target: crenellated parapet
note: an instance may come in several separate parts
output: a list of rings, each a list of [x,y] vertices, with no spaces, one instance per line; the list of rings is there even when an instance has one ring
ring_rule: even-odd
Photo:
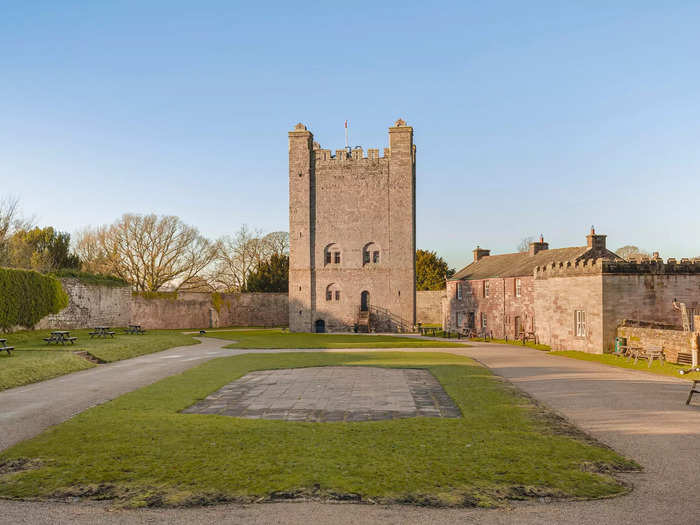
[[[365,154],[360,146],[349,151],[346,149],[337,149],[334,154],[330,149],[323,149],[314,142],[314,154],[316,163],[329,162],[363,162],[378,161],[384,159],[388,160],[391,156],[391,152],[390,148],[383,148],[383,156],[380,156],[380,150],[377,148],[369,148]]]
[[[537,266],[534,271],[534,278],[539,279],[546,279],[556,277],[568,277],[601,274],[640,275],[687,275],[700,274],[700,260],[681,259],[680,261],[670,257],[666,262],[659,258],[636,261],[613,260],[604,258],[554,262],[542,266]]]

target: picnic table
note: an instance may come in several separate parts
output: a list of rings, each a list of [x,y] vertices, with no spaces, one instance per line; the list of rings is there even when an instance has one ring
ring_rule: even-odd
[[[95,327],[93,332],[89,332],[90,338],[97,337],[114,337],[115,333],[114,331],[110,331],[110,327],[101,326],[99,327]]]
[[[71,337],[69,331],[53,331],[50,333],[50,337],[42,339],[49,344],[53,343],[65,345],[67,341],[73,344],[77,339],[77,337]]]
[[[145,334],[145,330],[142,329],[141,325],[135,324],[129,324],[126,330],[126,334],[133,335],[141,335]]]
[[[6,346],[7,340],[8,339],[0,339],[0,352],[4,351],[8,352],[7,353],[9,357],[11,355],[11,351],[14,350],[14,347]]]
[[[526,332],[522,332],[520,338],[524,346],[526,342],[532,342],[536,344],[538,344],[537,336],[536,335],[534,331],[528,331]]]
[[[637,346],[628,346],[626,354],[628,360],[634,357],[634,364],[636,364],[640,358],[648,360],[648,367],[650,368],[654,359],[656,359],[660,362],[664,362],[665,358],[663,351],[663,347],[659,346],[649,346],[645,347]]]

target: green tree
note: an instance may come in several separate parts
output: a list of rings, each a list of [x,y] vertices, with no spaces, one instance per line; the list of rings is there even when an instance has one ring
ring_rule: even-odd
[[[261,261],[257,264],[255,270],[250,272],[247,278],[245,287],[243,291],[250,292],[288,292],[289,270],[289,256],[284,254],[273,254],[267,260]]]
[[[438,290],[445,289],[446,285],[446,279],[451,277],[455,274],[455,270],[449,268],[447,263],[442,257],[438,257],[435,251],[419,250],[416,251],[416,290]]]
[[[68,268],[79,268],[80,264],[79,258],[70,252],[70,234],[57,231],[52,227],[39,228],[21,229],[13,234],[9,241],[8,252],[8,261],[10,266],[17,268],[33,269],[41,272],[45,272]]]

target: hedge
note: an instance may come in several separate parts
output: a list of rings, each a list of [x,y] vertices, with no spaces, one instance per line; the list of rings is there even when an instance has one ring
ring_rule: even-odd
[[[57,313],[68,305],[68,296],[63,289],[59,280],[54,277],[40,274],[34,271],[16,269],[0,268],[0,330],[7,331],[17,326],[28,328],[33,328],[36,323],[47,315]]]

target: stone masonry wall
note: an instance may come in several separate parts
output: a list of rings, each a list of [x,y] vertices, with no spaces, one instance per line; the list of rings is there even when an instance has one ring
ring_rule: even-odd
[[[300,123],[289,135],[290,255],[289,317],[291,331],[313,331],[316,321],[323,321],[327,330],[350,330],[357,321],[362,292],[369,293],[369,305],[385,309],[411,325],[415,322],[415,153],[412,128],[400,122],[389,130],[389,146],[380,157],[378,149],[368,149],[366,157],[360,147],[349,153],[345,150],[336,150],[335,155],[313,143],[313,135]],[[366,262],[362,254],[367,248],[371,254],[378,253],[379,260]],[[334,254],[329,262],[326,258],[327,253]],[[338,263],[335,259],[335,253],[340,253]]]
[[[603,353],[604,346],[603,327],[603,288],[602,275],[578,275],[571,277],[560,277],[535,280],[535,305],[536,333],[541,343],[548,345],[554,350],[575,350],[593,353]],[[583,310],[586,314],[586,337],[577,337],[575,330],[575,310]]]
[[[695,333],[671,329],[660,329],[622,325],[617,328],[617,336],[627,338],[629,343],[635,343],[641,346],[663,346],[665,357],[669,362],[676,363],[679,352],[690,354],[692,347],[692,338],[697,337]]]
[[[129,307],[131,300],[131,292],[129,287],[86,284],[74,278],[63,278],[61,283],[69,298],[69,305],[57,314],[48,316],[41,320],[34,328],[39,329],[70,329],[89,328],[100,325],[111,326],[124,326],[128,324],[129,318]]]
[[[201,329],[231,326],[288,326],[288,297],[286,293],[263,293],[219,294],[220,300],[214,300],[211,293],[179,293],[176,298],[157,298],[153,299],[136,296],[132,297],[130,318],[132,323],[140,324],[146,329]]]
[[[421,323],[438,324],[442,323],[442,304],[443,300],[446,296],[445,290],[432,290],[428,291],[416,291],[416,322]]]
[[[486,328],[495,338],[516,338],[516,324],[520,325],[520,331],[531,331],[536,325],[536,316],[534,306],[534,278],[524,277],[458,281],[448,281],[447,285],[443,325],[448,329],[467,328],[471,313],[474,317],[474,326],[478,332],[482,330],[484,317],[486,318]],[[521,280],[520,296],[516,296],[516,280]],[[459,282],[462,287],[462,298],[458,297],[457,288]],[[485,282],[488,282],[488,295],[484,293]],[[459,327],[457,321],[458,313],[460,318]]]

